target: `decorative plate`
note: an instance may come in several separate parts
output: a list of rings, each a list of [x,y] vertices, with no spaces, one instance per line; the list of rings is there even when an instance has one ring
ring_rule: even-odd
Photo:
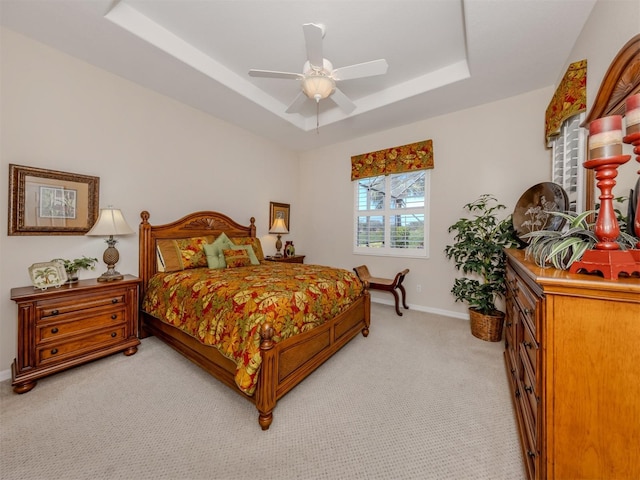
[[[512,218],[513,224],[517,237],[526,244],[530,241],[522,236],[528,233],[539,230],[549,230],[558,231],[565,225],[565,219],[561,217],[547,213],[555,211],[564,212],[569,209],[569,203],[568,196],[563,188],[558,184],[551,182],[544,182],[533,186],[526,191],[520,198],[517,203]]]
[[[34,288],[38,288],[44,290],[51,287],[57,288],[64,284],[67,280],[67,275],[62,263],[53,261],[49,262],[35,263],[29,267],[29,272]]]

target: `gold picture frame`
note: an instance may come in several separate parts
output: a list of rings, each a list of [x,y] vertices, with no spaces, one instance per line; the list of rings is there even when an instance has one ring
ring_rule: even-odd
[[[9,206],[8,235],[85,235],[97,220],[99,209],[99,177],[90,176],[45,169],[9,164]]]
[[[270,207],[269,224],[268,228],[271,229],[276,218],[282,216],[284,220],[287,230],[290,231],[290,204],[280,203],[274,202],[270,202]]]

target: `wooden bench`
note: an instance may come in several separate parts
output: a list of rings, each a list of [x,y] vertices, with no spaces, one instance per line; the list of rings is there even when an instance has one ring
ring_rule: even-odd
[[[402,304],[405,309],[409,309],[406,303],[406,291],[402,284],[406,274],[411,270],[405,269],[397,274],[396,274],[395,278],[391,279],[371,276],[366,265],[362,265],[353,269],[356,274],[362,282],[368,282],[368,289],[387,291],[392,293],[395,299],[395,307],[397,315],[401,316],[404,314],[400,311],[399,304],[399,296],[396,290],[400,290],[402,294]]]

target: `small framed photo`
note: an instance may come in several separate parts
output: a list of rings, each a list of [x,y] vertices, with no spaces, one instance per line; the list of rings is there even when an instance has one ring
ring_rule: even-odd
[[[29,272],[34,288],[45,290],[48,288],[57,288],[67,282],[67,275],[64,266],[61,262],[53,261],[51,262],[47,262],[35,263],[29,267]]]
[[[8,235],[82,235],[88,232],[97,219],[99,208],[99,177],[89,176],[9,164],[9,222]]]
[[[289,232],[290,230],[290,204],[278,203],[274,202],[270,202],[269,230],[272,227],[277,217],[283,218],[286,227]]]

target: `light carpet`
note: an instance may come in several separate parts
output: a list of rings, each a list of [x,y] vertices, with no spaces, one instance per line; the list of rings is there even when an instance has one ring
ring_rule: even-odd
[[[13,394],[9,381],[0,383],[0,478],[7,480],[32,479],[368,479],[525,479],[524,471],[502,355],[503,343],[484,342],[470,335],[468,321],[411,311],[398,318],[392,307],[373,303],[370,336],[357,337],[277,403],[271,428],[263,433],[258,425],[256,407],[155,338],[144,339],[137,354],[127,358],[120,353],[41,380],[32,391],[22,395]]]

